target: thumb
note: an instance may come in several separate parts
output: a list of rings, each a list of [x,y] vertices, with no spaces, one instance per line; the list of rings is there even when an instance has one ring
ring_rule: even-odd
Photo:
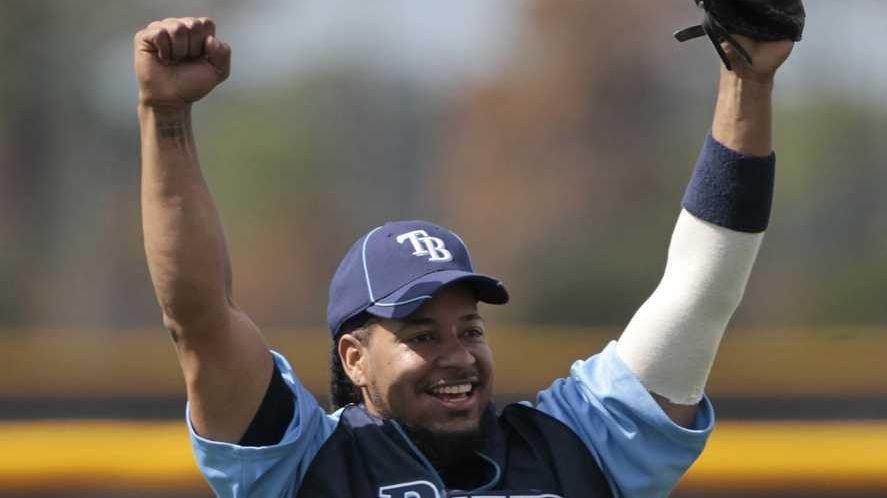
[[[230,46],[217,39],[214,35],[209,35],[206,40],[206,56],[207,60],[215,69],[220,75],[221,80],[226,79],[230,73],[230,65],[231,51]]]

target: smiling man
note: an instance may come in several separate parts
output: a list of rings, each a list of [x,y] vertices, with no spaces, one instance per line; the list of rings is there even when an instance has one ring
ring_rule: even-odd
[[[754,63],[736,57],[730,44],[722,47],[734,70],[723,68],[715,117],[678,217],[662,282],[619,337],[599,353],[574,363],[567,374],[539,393],[535,401],[510,405],[499,411],[492,404],[494,362],[478,303],[505,304],[509,297],[500,280],[475,272],[463,239],[448,229],[422,220],[390,222],[370,230],[351,246],[332,279],[327,317],[332,340],[332,398],[338,409],[327,414],[300,382],[289,361],[269,349],[256,326],[233,301],[230,264],[218,215],[201,173],[191,126],[190,106],[229,76],[230,49],[215,36],[215,24],[205,17],[153,22],[134,37],[142,145],[142,199],[145,248],[154,286],[184,374],[188,397],[187,419],[198,464],[218,497],[376,498],[519,497],[523,498],[665,497],[702,450],[715,417],[703,390],[724,329],[739,303],[769,219],[774,167],[771,139],[771,96],[775,72],[791,52],[792,42],[757,42],[737,36]]]

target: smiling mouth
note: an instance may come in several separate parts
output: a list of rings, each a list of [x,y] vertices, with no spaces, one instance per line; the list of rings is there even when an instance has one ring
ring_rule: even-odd
[[[428,394],[447,404],[456,404],[470,400],[477,391],[478,382],[464,382],[444,385],[439,385],[432,388],[427,391]]]

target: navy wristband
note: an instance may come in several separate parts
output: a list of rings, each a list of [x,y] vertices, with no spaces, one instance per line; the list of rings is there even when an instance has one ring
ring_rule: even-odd
[[[732,230],[755,233],[763,232],[768,226],[772,204],[775,170],[775,152],[766,157],[749,156],[732,150],[717,142],[709,133],[698,160],[691,179],[683,198],[682,206],[690,213],[703,220]]]

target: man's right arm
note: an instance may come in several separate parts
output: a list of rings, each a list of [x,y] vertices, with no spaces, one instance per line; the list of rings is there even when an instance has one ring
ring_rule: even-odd
[[[201,172],[191,125],[191,104],[203,97],[228,76],[230,65],[230,48],[215,38],[215,25],[207,18],[184,18],[152,23],[136,35],[134,41],[135,69],[139,85],[139,119],[141,128],[142,160],[141,201],[145,248],[151,276],[166,326],[171,333],[185,378],[193,428],[202,436],[215,441],[236,442],[242,437],[260,404],[267,389],[273,368],[272,357],[257,327],[233,302],[231,269],[223,232],[216,208]]]

